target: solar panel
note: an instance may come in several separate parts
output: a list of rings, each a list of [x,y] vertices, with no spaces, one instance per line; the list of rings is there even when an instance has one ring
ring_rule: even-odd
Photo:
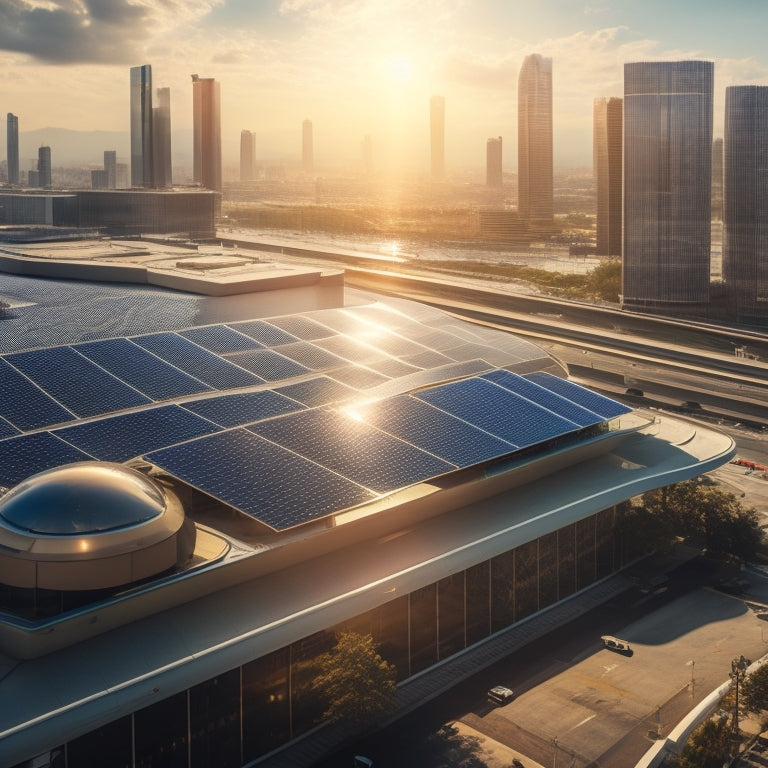
[[[373,346],[377,349],[389,355],[400,358],[421,354],[430,350],[411,340],[395,334],[381,331],[379,331],[370,337],[364,340]]]
[[[501,350],[483,344],[467,343],[443,350],[443,354],[457,361],[463,361],[475,359],[482,359],[487,361],[496,366],[506,365],[509,361],[509,355]]]
[[[325,325],[311,318],[299,315],[276,318],[271,318],[270,322],[274,325],[292,335],[300,339],[307,340],[314,340],[335,335],[336,332]]]
[[[210,326],[199,327],[180,332],[180,335],[192,341],[202,347],[217,354],[222,355],[233,352],[262,348],[264,346],[254,339],[227,326],[219,324]]]
[[[303,341],[281,346],[279,350],[280,354],[293,360],[309,369],[316,371],[348,364],[348,361],[310,342]]]
[[[455,466],[337,411],[313,409],[250,426],[250,430],[331,470],[379,494],[389,492],[453,471]]]
[[[149,335],[134,337],[132,341],[195,378],[216,389],[224,390],[255,385],[263,381],[259,377],[208,351],[175,333],[158,333]]]
[[[39,432],[0,441],[0,485],[11,488],[34,474],[66,464],[91,459],[91,457],[47,432]]]
[[[17,429],[5,419],[0,418],[0,440],[15,435],[19,434],[19,430]]]
[[[303,408],[300,404],[271,390],[236,393],[201,399],[184,403],[182,407],[224,428],[239,426],[266,418],[270,418]]]
[[[392,357],[388,357],[380,360],[367,363],[367,367],[387,377],[394,378],[409,375],[420,371],[421,369]]]
[[[516,447],[466,423],[409,395],[402,395],[374,403],[356,410],[363,421],[402,440],[406,441],[455,465],[465,467],[505,455],[514,451]]]
[[[603,417],[535,383],[528,379],[506,370],[497,370],[483,375],[483,378],[537,403],[581,426],[585,427],[602,422]]]
[[[0,357],[0,415],[22,431],[30,430],[73,420],[75,415],[46,394],[41,389]]]
[[[344,335],[338,335],[329,338],[318,340],[316,345],[346,360],[364,364],[370,361],[381,359],[381,352],[351,337]]]
[[[264,380],[271,381],[278,381],[309,373],[309,369],[302,365],[270,349],[264,349],[230,354],[226,358],[239,366],[254,373]]]
[[[98,459],[106,461],[122,462],[154,450],[217,431],[216,425],[185,410],[175,404],[123,414],[95,421],[90,421],[56,430],[53,434]]]
[[[424,369],[438,367],[456,362],[454,358],[445,355],[435,351],[429,350],[425,350],[416,355],[411,355],[403,358],[403,361],[411,365]]]
[[[284,530],[366,502],[373,497],[368,491],[330,471],[311,462],[246,430],[238,429],[220,433],[149,454],[147,459],[185,482],[263,522],[277,530]]]
[[[127,339],[114,339],[77,345],[76,350],[128,384],[154,400],[165,400],[206,391],[211,389],[208,385],[180,370]]]
[[[415,396],[506,441],[521,447],[530,446],[578,429],[577,425],[511,392],[479,378],[472,378],[447,384],[420,392]]]
[[[359,395],[358,391],[341,383],[324,376],[290,384],[276,389],[275,391],[309,407],[315,407],[343,401]]]
[[[359,390],[367,389],[381,384],[389,380],[386,377],[372,370],[362,366],[356,365],[350,365],[343,368],[339,368],[329,372],[329,376],[338,381],[346,385]]]
[[[272,347],[291,343],[299,340],[297,337],[268,322],[261,320],[248,321],[230,324],[233,329],[254,339],[267,347]]]
[[[150,403],[149,399],[78,353],[72,347],[55,347],[47,349],[16,353],[6,356],[6,360],[40,386],[44,391],[78,416],[83,417],[92,416]]]
[[[544,372],[528,374],[526,378],[590,410],[607,419],[631,412],[633,409],[621,403],[587,389],[565,379]]]

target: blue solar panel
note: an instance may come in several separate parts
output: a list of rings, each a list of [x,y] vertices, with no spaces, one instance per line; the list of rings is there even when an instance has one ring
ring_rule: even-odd
[[[40,432],[0,441],[0,485],[11,488],[34,474],[65,464],[91,459],[91,457],[47,432]]]
[[[174,333],[159,333],[144,336],[134,337],[132,341],[213,388],[222,390],[255,385],[264,381],[251,373],[206,350]]]
[[[147,459],[185,482],[265,523],[275,529],[282,530],[364,503],[373,497],[363,488],[291,452],[269,442],[246,430],[238,429],[220,433],[149,454]]]
[[[541,372],[526,375],[526,378],[594,412],[607,419],[631,412],[633,409],[621,403],[587,389],[565,379],[546,373]]]
[[[217,431],[217,426],[175,405],[170,405],[132,412],[108,418],[87,422],[56,430],[53,434],[100,460],[122,462],[154,450]]]
[[[539,404],[581,426],[585,427],[599,423],[605,420],[601,416],[537,384],[526,378],[505,370],[497,370],[483,375],[482,377]]]
[[[280,350],[280,354],[291,359],[307,368],[315,371],[335,367],[342,365],[347,365],[348,361],[314,344],[305,341],[281,346]]]
[[[390,492],[452,471],[455,466],[339,412],[313,409],[251,426],[250,430],[378,493]]]
[[[299,341],[299,338],[263,320],[252,320],[243,322],[230,324],[232,328],[256,340],[265,346],[272,347]]]
[[[472,378],[444,385],[420,392],[414,396],[506,441],[521,447],[530,446],[578,429],[578,425],[555,414],[511,392],[479,378]]]
[[[80,417],[92,416],[150,403],[150,400],[69,347],[56,347],[47,349],[16,353],[6,356],[6,360],[40,386],[44,391]]]
[[[341,383],[323,376],[283,386],[274,391],[291,398],[310,407],[314,407],[347,400],[359,395],[358,391]]]
[[[4,439],[13,435],[17,435],[21,432],[17,429],[6,420],[0,417],[0,439]]]
[[[212,389],[199,380],[187,374],[127,339],[110,340],[77,345],[75,349],[125,382],[154,400],[163,400],[206,391]]]
[[[308,368],[270,349],[263,349],[254,351],[235,353],[227,356],[227,359],[247,370],[251,371],[263,379],[269,381],[278,381],[302,375],[310,372]]]
[[[368,368],[358,365],[348,365],[347,367],[336,369],[327,373],[334,379],[350,387],[362,390],[377,386],[390,380],[388,378]]]
[[[181,335],[204,348],[221,355],[233,352],[262,348],[261,344],[254,339],[227,326],[219,324],[219,325],[199,327],[180,332]]]
[[[310,318],[298,315],[270,319],[271,324],[275,325],[290,334],[300,339],[309,340],[314,340],[335,335],[337,332],[319,322]]]
[[[513,445],[501,440],[411,396],[402,395],[374,403],[357,410],[363,421],[402,440],[406,441],[457,466],[466,467],[511,453],[517,448]]]
[[[74,414],[47,395],[38,387],[0,357],[0,415],[22,431],[35,429],[54,424],[70,421],[75,418]]]
[[[202,399],[184,403],[184,408],[222,427],[227,428],[238,426],[288,413],[302,408],[302,404],[269,390],[264,391],[237,393]]]

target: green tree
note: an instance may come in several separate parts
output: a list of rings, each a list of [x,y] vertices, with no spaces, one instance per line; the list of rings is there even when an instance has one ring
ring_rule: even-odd
[[[621,261],[617,259],[613,259],[602,262],[587,274],[587,290],[594,296],[605,301],[617,303],[621,289],[621,278],[622,270]]]
[[[313,686],[325,703],[324,718],[335,721],[347,721],[361,728],[374,724],[393,711],[396,673],[395,667],[380,656],[376,645],[371,635],[362,635],[352,632],[342,632],[336,635],[336,644],[331,651],[318,658],[319,672]]]
[[[740,688],[740,698],[745,710],[757,714],[764,712],[768,712],[768,665],[762,665],[745,679]]]
[[[730,759],[732,742],[731,738],[732,732],[728,718],[708,719],[692,733],[680,756],[678,763],[679,768],[721,768]]]

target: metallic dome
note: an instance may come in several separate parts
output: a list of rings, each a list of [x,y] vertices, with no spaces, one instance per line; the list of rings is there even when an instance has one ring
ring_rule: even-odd
[[[122,465],[103,462],[81,462],[56,468],[37,474],[18,485],[0,500],[0,525],[6,525],[25,532],[55,536],[78,535],[97,533],[139,525],[162,515],[166,502],[161,489],[147,477],[139,472]]]

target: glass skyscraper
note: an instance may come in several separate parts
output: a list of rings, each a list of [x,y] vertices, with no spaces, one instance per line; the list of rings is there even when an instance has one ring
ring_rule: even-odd
[[[18,125],[18,117],[9,112],[7,115],[7,170],[8,182],[11,184],[19,184],[19,148]]]
[[[519,74],[518,90],[518,209],[520,214],[532,221],[551,221],[553,217],[553,141],[552,118],[552,59],[533,54],[525,58]]]
[[[704,61],[626,63],[624,67],[624,236],[622,290],[624,304],[675,312],[704,306],[709,301],[711,181],[714,64]]]
[[[213,78],[200,78],[195,73],[192,77],[193,89],[193,169],[194,181],[211,190],[222,190],[222,185],[220,106],[220,84]]]
[[[729,319],[750,323],[766,323],[768,319],[768,86],[735,86],[726,88],[724,150],[723,276],[725,282]]]
[[[170,103],[170,88],[165,87],[156,89],[157,105],[152,109],[153,119],[153,173],[152,186],[160,188],[172,187],[171,126]]]
[[[41,187],[50,187],[52,183],[51,148],[48,146],[41,146],[38,151],[38,185]]]
[[[623,104],[621,98],[598,98],[594,100],[593,119],[594,124],[593,147],[594,175],[596,185],[597,207],[596,232],[596,255],[620,256],[622,251],[622,196],[623,192],[622,175],[623,154],[622,149],[623,123]]]
[[[152,100],[153,94],[151,65],[133,66],[130,71],[130,121],[131,155],[131,185],[135,187],[152,187],[154,183],[153,150],[153,113]]]

